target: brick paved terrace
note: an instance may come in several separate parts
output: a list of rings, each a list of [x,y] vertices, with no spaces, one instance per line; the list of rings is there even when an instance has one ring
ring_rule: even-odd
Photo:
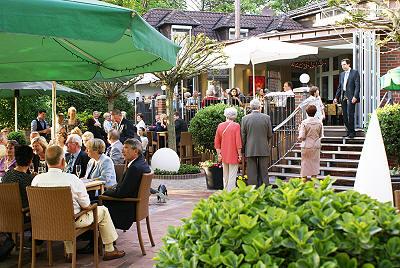
[[[119,259],[105,262],[100,258],[99,267],[115,267],[122,268],[133,267],[137,268],[142,267],[153,267],[154,263],[153,258],[158,250],[162,245],[161,238],[166,234],[168,226],[177,226],[181,224],[181,219],[190,216],[194,206],[201,199],[206,198],[214,192],[206,189],[205,178],[185,180],[153,180],[153,188],[157,188],[160,183],[165,184],[168,190],[169,198],[166,203],[158,203],[155,196],[151,196],[150,203],[150,213],[151,227],[155,243],[155,247],[151,247],[147,232],[145,221],[142,221],[142,234],[147,254],[146,256],[142,256],[137,237],[136,228],[135,224],[125,233],[120,230],[117,230],[119,237],[117,241],[117,245],[118,249],[123,249],[126,253],[126,257]],[[63,245],[60,241],[53,244],[53,255],[54,263],[53,267],[70,267],[70,263],[65,263],[63,255]],[[77,255],[77,267],[93,267],[93,255]],[[12,268],[17,267],[18,259],[18,254],[14,253],[5,261],[0,263],[0,268]],[[37,259],[37,267],[48,267],[46,251],[44,249]],[[25,250],[24,261],[24,267],[30,267],[31,254],[31,250]],[[86,242],[78,242],[78,248],[84,246]]]

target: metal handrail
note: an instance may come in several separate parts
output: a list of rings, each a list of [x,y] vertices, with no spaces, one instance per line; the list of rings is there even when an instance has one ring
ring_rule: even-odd
[[[378,106],[378,108],[383,107],[381,106],[386,106],[388,104],[392,104],[392,99],[391,95],[392,95],[390,91],[387,91],[382,98]],[[385,100],[386,99],[387,99],[385,103],[385,105],[382,105]]]
[[[289,116],[273,129],[273,132],[275,132],[287,123],[291,119],[300,111],[302,110],[298,107],[289,115]]]

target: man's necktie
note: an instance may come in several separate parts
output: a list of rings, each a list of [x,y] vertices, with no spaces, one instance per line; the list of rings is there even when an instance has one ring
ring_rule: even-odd
[[[74,155],[72,154],[68,163],[67,173],[73,173],[73,165]]]
[[[110,152],[112,147],[110,146],[109,146],[106,151],[106,155],[109,156],[110,156]]]

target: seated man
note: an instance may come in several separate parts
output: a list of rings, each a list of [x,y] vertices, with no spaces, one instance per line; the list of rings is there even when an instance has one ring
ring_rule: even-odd
[[[123,146],[123,155],[128,164],[127,169],[122,180],[117,185],[112,188],[107,190],[103,195],[120,198],[137,198],[142,176],[145,173],[150,173],[151,171],[142,154],[142,145],[140,141],[136,139],[127,139]],[[114,224],[117,229],[128,230],[135,221],[135,216],[136,212],[135,205],[131,203],[112,201],[104,201],[104,205],[109,209]]]
[[[122,151],[123,145],[119,139],[120,139],[120,135],[118,131],[114,129],[108,133],[108,141],[110,144],[106,151],[106,155],[110,157],[112,160],[114,164],[124,164],[124,159],[122,153]]]
[[[73,174],[64,173],[65,162],[63,149],[60,147],[55,145],[47,148],[46,153],[46,161],[49,168],[48,172],[37,175],[32,182],[32,186],[47,187],[59,187],[66,186],[71,187],[74,211],[74,215],[78,213],[83,209],[87,208],[90,204],[90,200],[83,181]],[[103,206],[98,206],[98,213],[99,229],[102,240],[105,245],[105,253],[102,260],[110,260],[123,257],[125,253],[114,248],[113,243],[118,237],[114,226],[107,208]],[[77,228],[82,228],[90,225],[94,219],[92,211],[91,211],[76,219],[75,224]],[[71,241],[65,241],[66,252],[68,261],[72,260],[72,252],[73,250]]]
[[[86,152],[81,148],[82,146],[82,138],[77,134],[70,134],[67,139],[66,144],[68,153],[65,155],[67,166],[67,171],[65,172],[75,174],[80,178],[84,177],[86,173],[87,166],[90,159]],[[77,173],[77,165],[78,167],[79,165],[80,169]]]

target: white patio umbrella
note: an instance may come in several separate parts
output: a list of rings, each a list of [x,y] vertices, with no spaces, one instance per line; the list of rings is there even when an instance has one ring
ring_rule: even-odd
[[[272,40],[262,39],[255,37],[250,38],[231,45],[227,45],[224,49],[224,53],[229,57],[226,68],[231,68],[237,64],[243,64],[245,65],[252,64],[253,81],[253,96],[255,96],[255,77],[254,70],[256,64],[286,59],[293,59],[301,56],[314,54],[318,54],[318,48],[309,46],[290,43]]]
[[[52,110],[55,110],[56,102],[55,96],[52,92],[56,85],[56,90],[58,95],[70,95],[75,94],[82,95],[86,95],[86,94],[74,89],[52,82],[24,82],[4,83],[0,83],[0,98],[9,98],[14,97],[14,113],[15,131],[19,130],[18,129],[18,97],[23,96],[28,96],[45,95],[52,96]]]

